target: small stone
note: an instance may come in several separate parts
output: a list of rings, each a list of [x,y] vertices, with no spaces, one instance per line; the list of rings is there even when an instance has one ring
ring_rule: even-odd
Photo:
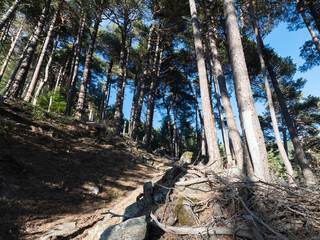
[[[48,232],[41,236],[40,240],[50,240],[52,237],[57,236],[61,236],[67,233],[71,233],[76,227],[76,222],[68,222],[66,223],[60,224],[55,226],[48,231]]]
[[[82,188],[88,193],[94,195],[98,195],[99,191],[98,185],[97,187],[95,184],[88,182],[90,183],[86,183],[82,185]]]
[[[187,163],[185,164],[190,164],[192,163],[193,153],[188,151],[186,152],[184,152],[181,157],[179,162],[180,164]]]
[[[216,216],[222,217],[223,215],[220,205],[217,203],[216,202],[213,206],[213,210]]]
[[[167,220],[167,225],[172,226],[176,223],[176,219],[174,218],[173,214],[170,214],[170,215]]]
[[[115,225],[111,226],[104,231],[101,235],[99,239],[102,240],[136,240],[145,239],[147,231],[147,225],[145,216],[141,216],[143,217],[133,218],[128,220],[122,223]]]

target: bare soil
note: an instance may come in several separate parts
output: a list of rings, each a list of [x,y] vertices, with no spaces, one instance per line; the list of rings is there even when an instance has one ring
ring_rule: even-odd
[[[152,164],[144,162],[141,157],[143,153],[127,140],[115,136],[109,131],[95,123],[86,123],[54,114],[50,114],[40,111],[22,103],[5,103],[0,106],[0,239],[35,239],[41,236],[47,227],[51,224],[74,218],[75,216],[83,222],[83,231],[101,219],[99,213],[110,208],[139,186],[155,175],[159,171]],[[99,194],[95,195],[88,192],[84,186],[89,184],[99,186]]]

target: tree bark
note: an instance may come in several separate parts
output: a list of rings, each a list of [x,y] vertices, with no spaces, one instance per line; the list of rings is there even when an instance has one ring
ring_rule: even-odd
[[[268,170],[268,164],[267,153],[263,135],[255,107],[251,88],[244,55],[238,23],[233,0],[223,0],[224,8],[224,13],[228,38],[229,52],[234,79],[236,98],[239,110],[241,122],[244,130],[253,164],[254,172],[255,177],[264,181],[269,182],[270,178]]]
[[[47,64],[45,70],[45,76],[43,80],[40,83],[38,87],[34,97],[32,105],[33,104],[35,106],[42,90],[44,85],[46,84],[49,78],[49,71],[52,63],[53,57],[59,41],[60,35],[61,34],[58,34],[54,45],[52,50]],[[56,92],[56,89],[55,90]]]
[[[137,136],[137,133],[140,122],[140,119],[143,102],[144,97],[145,93],[145,83],[147,76],[149,76],[148,71],[149,73],[149,65],[151,48],[151,44],[152,34],[155,28],[155,15],[154,13],[153,19],[153,23],[149,31],[147,46],[147,50],[146,57],[143,67],[143,72],[141,76],[139,81],[141,82],[141,88],[139,92],[136,92],[139,94],[137,100],[137,106],[134,108],[136,109],[132,126],[132,130],[131,137],[135,140]]]
[[[18,7],[21,2],[21,0],[15,0],[15,2],[13,4],[3,16],[1,20],[0,21],[0,32],[4,26],[14,14]]]
[[[125,25],[122,30],[122,40],[120,56],[119,65],[119,72],[117,86],[117,93],[115,105],[114,124],[114,132],[116,135],[120,135],[121,129],[122,106],[123,96],[122,98],[123,88],[122,90],[123,84],[123,75],[124,71],[123,69],[125,54],[125,50],[126,38],[127,38],[126,34],[126,30],[127,26]]]
[[[32,35],[28,45],[28,47],[23,58],[20,69],[10,90],[9,97],[14,98],[18,97],[19,93],[20,92],[18,91],[22,89],[28,73],[34,53],[41,33],[43,29],[44,24],[49,11],[51,0],[46,0],[41,14],[40,19],[38,22],[33,35]]]
[[[305,12],[304,3],[299,0],[296,0],[296,4],[298,11],[300,14],[311,36],[313,40],[317,50],[320,56],[320,45],[319,40],[316,33],[314,31],[312,27],[305,14]]]
[[[75,90],[76,83],[77,81],[77,77],[79,65],[80,57],[82,45],[82,39],[86,21],[87,13],[87,9],[83,6],[81,13],[82,15],[82,19],[81,17],[76,43],[76,47],[74,53],[74,57],[72,62],[71,67],[69,78],[67,93],[67,99],[66,103],[67,103],[64,115],[70,115],[71,111],[73,98]]]
[[[1,81],[3,76],[10,59],[11,56],[18,40],[22,31],[24,25],[26,21],[26,18],[24,18],[18,31],[15,38],[12,42],[10,46],[10,48],[6,57],[3,63],[0,73],[0,83]]]
[[[257,43],[258,54],[261,67],[261,73],[262,71],[265,87],[270,113],[272,123],[275,137],[278,148],[283,162],[286,168],[289,182],[290,185],[295,185],[294,172],[294,171],[286,153],[285,149],[282,143],[279,129],[272,97],[271,89],[269,83],[267,76],[265,63],[262,51],[262,47],[260,33],[257,25],[256,22],[253,4],[252,0],[250,0],[250,2],[249,10],[251,17],[251,21],[254,31]]]
[[[265,62],[266,60],[266,66],[268,70],[276,95],[279,103],[283,118],[284,118],[294,147],[295,153],[296,158],[299,163],[300,166],[307,185],[308,186],[314,185],[317,183],[315,178],[309,165],[301,142],[298,136],[294,125],[288,110],[285,99],[280,88],[276,75],[268,59],[266,57]],[[262,40],[260,37],[262,46],[264,49],[264,45]]]
[[[310,11],[313,18],[314,18],[319,34],[320,32],[320,20],[319,5],[317,10],[314,4],[314,0],[307,0],[306,3]]]
[[[92,57],[93,57],[94,47],[99,26],[100,25],[103,8],[104,0],[101,0],[99,7],[99,8],[95,22],[91,36],[91,38],[89,46],[86,57],[85,62],[80,90],[77,104],[76,109],[75,116],[77,119],[81,119],[84,109],[86,92],[87,88],[89,75],[89,71],[91,67]]]
[[[149,149],[151,141],[152,126],[153,120],[154,103],[155,95],[155,88],[156,90],[158,84],[156,82],[160,81],[156,75],[157,70],[156,69],[156,65],[158,57],[160,50],[159,46],[160,42],[160,35],[158,32],[158,37],[157,37],[155,53],[153,64],[153,69],[152,71],[153,73],[151,77],[151,82],[148,93],[147,104],[147,110],[145,128],[145,132],[143,144],[146,149]],[[162,59],[159,59],[159,65],[161,60]]]
[[[237,162],[237,166],[239,169],[243,169],[243,149],[242,142],[236,122],[228,93],[226,85],[226,81],[225,78],[220,61],[218,57],[218,52],[216,42],[214,35],[214,31],[213,22],[211,18],[210,19],[210,14],[209,9],[207,5],[207,0],[205,0],[205,13],[208,26],[208,34],[211,54],[213,61],[214,68],[218,81],[220,91],[221,95],[221,98],[225,112],[227,122],[229,137],[230,138]]]
[[[104,120],[105,116],[105,110],[107,106],[106,105],[106,97],[108,93],[108,91],[110,87],[110,83],[111,79],[112,69],[114,61],[112,57],[109,63],[109,66],[107,75],[105,84],[101,98],[100,106],[99,111],[99,119],[101,123]]]
[[[54,28],[56,21],[58,15],[63,1],[60,1],[60,2],[56,10],[55,11],[54,15],[52,18],[47,34],[46,38],[44,43],[38,60],[32,77],[31,81],[26,94],[24,100],[25,101],[29,102],[36,86],[38,77],[43,61],[45,55],[51,38],[52,32]]]
[[[212,169],[212,170],[221,168],[220,154],[218,145],[216,128],[214,118],[213,112],[211,106],[211,98],[209,94],[209,89],[207,76],[206,71],[205,59],[203,53],[203,48],[201,40],[201,36],[198,23],[198,19],[197,14],[196,5],[194,0],[189,0],[190,9],[194,40],[196,54],[197,60],[198,71],[200,84],[200,88],[202,105],[204,122],[205,133],[208,147],[209,163]]]

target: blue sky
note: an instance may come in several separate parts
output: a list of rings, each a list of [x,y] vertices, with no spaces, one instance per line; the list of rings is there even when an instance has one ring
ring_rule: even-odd
[[[290,56],[297,65],[297,67],[301,66],[305,61],[299,56],[300,52],[300,48],[304,43],[306,41],[311,39],[310,35],[306,28],[301,29],[297,31],[288,31],[286,27],[286,23],[281,23],[277,28],[272,31],[269,35],[264,38],[264,43],[275,49],[275,50],[281,57],[285,57]],[[296,79],[301,77],[307,80],[304,90],[304,96],[312,95],[320,97],[320,82],[318,78],[320,77],[320,67],[314,67],[314,68],[304,73],[297,71],[294,77]],[[132,100],[132,90],[126,87],[124,102],[124,109],[123,109],[125,118],[128,119],[130,112]],[[156,111],[154,121],[154,126],[161,126],[162,113]],[[258,114],[262,114],[265,110],[264,104],[258,103],[256,105]],[[238,116],[235,98],[233,96],[232,101],[236,117],[238,120]],[[115,92],[114,90],[110,100],[110,104],[114,104],[115,100]],[[146,114],[142,113],[142,120],[143,122]]]

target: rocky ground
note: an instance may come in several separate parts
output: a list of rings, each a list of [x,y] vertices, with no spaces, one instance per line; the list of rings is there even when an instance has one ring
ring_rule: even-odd
[[[0,107],[0,239],[87,239],[111,240],[132,239],[258,239],[320,239],[320,189],[316,186],[312,188],[300,187],[289,187],[284,180],[278,183],[253,182],[238,169],[234,167],[215,172],[199,163],[194,166],[191,153],[185,153],[179,161],[154,154],[147,154],[125,138],[115,137],[106,129],[97,124],[82,122],[43,112],[18,103],[4,103]]]

